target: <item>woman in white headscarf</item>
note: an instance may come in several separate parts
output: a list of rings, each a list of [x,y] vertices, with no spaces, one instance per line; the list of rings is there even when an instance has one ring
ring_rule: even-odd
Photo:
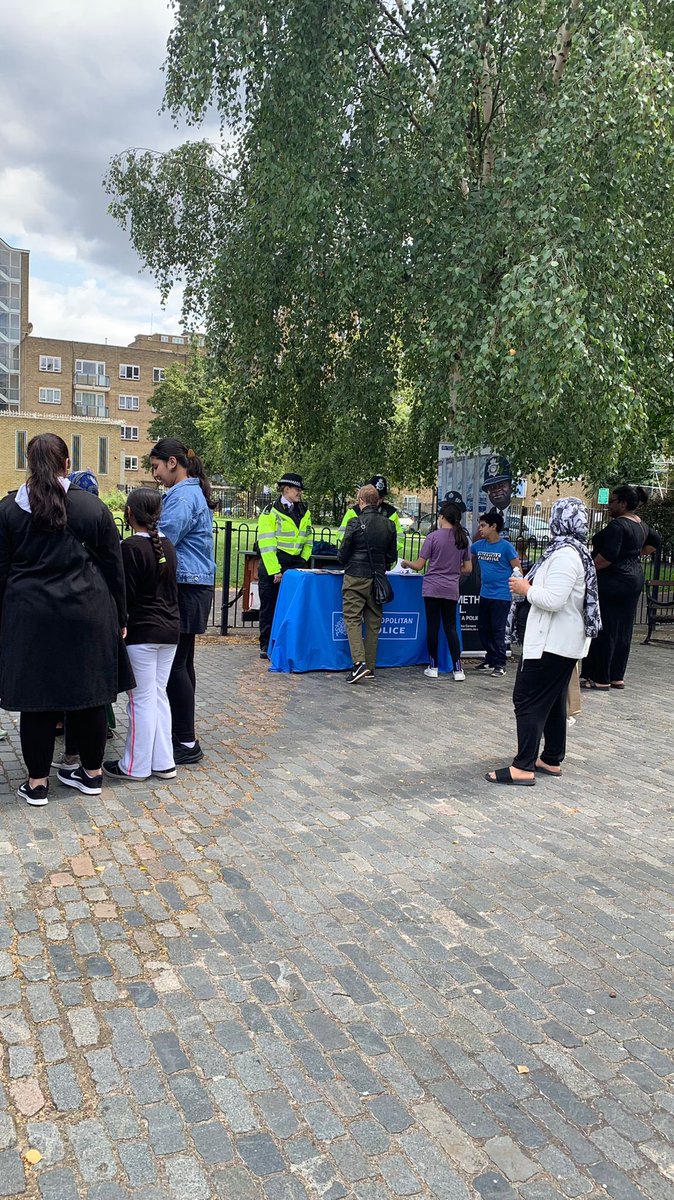
[[[526,619],[522,653],[513,693],[518,739],[517,753],[511,766],[488,772],[485,777],[491,783],[534,786],[536,773],[559,777],[566,746],[566,695],[572,672],[577,661],[586,654],[590,641],[601,630],[596,571],[587,543],[588,516],[586,506],[577,498],[558,500],[553,506],[550,523],[552,539],[541,558],[523,579],[511,577],[509,586],[514,598],[508,629],[521,632],[524,614]],[[545,748],[539,755],[541,739]]]

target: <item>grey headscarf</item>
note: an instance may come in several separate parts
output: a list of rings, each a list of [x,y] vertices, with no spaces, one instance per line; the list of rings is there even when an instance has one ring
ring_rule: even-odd
[[[564,498],[555,502],[552,508],[550,523],[550,530],[553,536],[543,553],[527,574],[526,579],[531,583],[542,565],[551,555],[564,546],[572,546],[578,553],[583,564],[585,580],[585,591],[583,612],[586,637],[595,638],[602,628],[599,604],[596,568],[587,544],[588,526],[588,513],[586,505],[578,498]],[[514,640],[516,632],[516,617],[517,605],[526,598],[518,595],[512,603],[507,624],[507,632]]]

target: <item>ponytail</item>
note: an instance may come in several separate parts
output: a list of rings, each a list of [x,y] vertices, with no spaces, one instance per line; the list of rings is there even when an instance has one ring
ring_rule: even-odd
[[[67,445],[59,435],[49,433],[35,435],[30,441],[27,448],[28,477],[27,483],[32,519],[35,526],[44,530],[55,531],[65,530],[67,524],[66,493],[61,480],[65,477],[69,455]]]
[[[440,514],[452,527],[454,535],[455,544],[458,549],[466,549],[470,543],[466,532],[461,523],[461,511],[455,503],[451,502],[446,502],[441,507]]]
[[[172,457],[187,471],[188,476],[197,479],[202,492],[210,509],[214,509],[217,505],[211,498],[211,488],[210,483],[206,475],[202,461],[193,449],[188,449],[179,439],[166,437],[159,440],[149,453],[149,458],[156,458],[166,462]]]

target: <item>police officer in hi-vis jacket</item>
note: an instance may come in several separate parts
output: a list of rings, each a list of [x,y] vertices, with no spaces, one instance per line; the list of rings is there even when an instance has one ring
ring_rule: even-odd
[[[292,472],[286,472],[276,485],[280,494],[275,502],[269,504],[259,516],[257,527],[257,542],[261,558],[258,571],[258,579],[260,606],[259,627],[260,657],[266,659],[276,603],[282,575],[286,570],[308,567],[312,550],[313,534],[311,527],[311,514],[301,497],[304,486],[302,476]]]

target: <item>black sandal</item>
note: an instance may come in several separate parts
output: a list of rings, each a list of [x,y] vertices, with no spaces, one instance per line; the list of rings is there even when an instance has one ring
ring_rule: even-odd
[[[562,772],[558,771],[556,772],[548,769],[544,766],[535,765],[534,771],[538,773],[549,777],[556,778],[562,778]]]
[[[494,778],[491,778],[490,773],[485,773],[485,778],[488,782],[502,784],[517,786],[535,786],[535,778],[530,780],[524,779],[515,779],[511,773],[510,767],[506,767],[494,770]]]
[[[595,681],[585,678],[581,678],[580,685],[581,690],[590,690],[609,691],[609,685],[598,685]]]

